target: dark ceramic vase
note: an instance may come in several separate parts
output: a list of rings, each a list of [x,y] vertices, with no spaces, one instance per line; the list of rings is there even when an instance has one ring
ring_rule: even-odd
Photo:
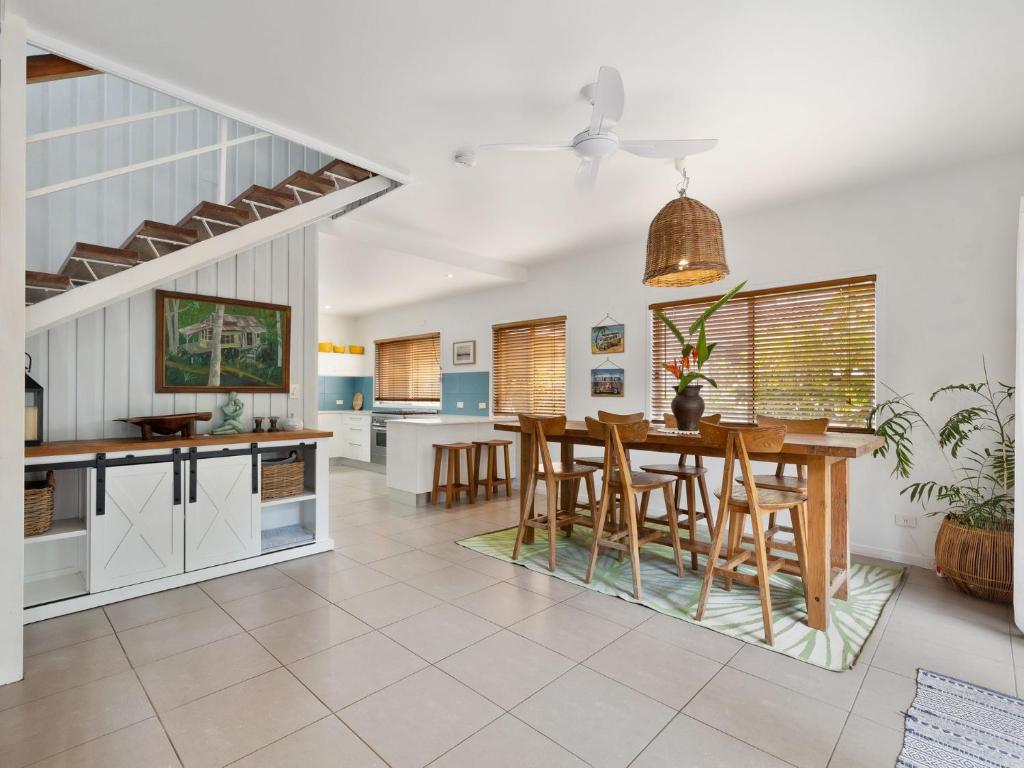
[[[703,385],[690,384],[676,394],[671,403],[671,409],[677,421],[678,429],[685,432],[698,432],[698,423],[705,410],[705,404],[700,394]]]

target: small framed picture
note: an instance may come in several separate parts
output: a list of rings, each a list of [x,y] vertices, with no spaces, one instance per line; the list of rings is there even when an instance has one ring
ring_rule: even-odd
[[[618,368],[596,368],[591,370],[591,395],[595,397],[624,397],[624,369]]]
[[[624,352],[624,324],[616,324],[612,325],[599,325],[591,328],[591,340],[592,354],[611,354]]]
[[[454,365],[471,365],[476,363],[476,344],[475,340],[470,340],[466,341],[453,342],[453,350],[452,359]]]

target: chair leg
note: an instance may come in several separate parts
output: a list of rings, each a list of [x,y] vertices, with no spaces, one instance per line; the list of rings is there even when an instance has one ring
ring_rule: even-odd
[[[715,529],[715,519],[713,509],[711,504],[705,476],[702,474],[697,477],[698,488],[708,527],[709,533],[713,533]]]
[[[594,521],[594,536],[592,542],[590,555],[585,580],[587,584],[591,583],[592,578],[598,556],[606,518],[610,501],[611,493],[606,488],[599,502],[596,517]],[[592,476],[590,476],[590,484],[592,489]]]
[[[481,477],[478,478],[477,485],[479,485],[479,479],[483,480],[485,499],[489,501],[492,497],[492,484],[493,474],[492,470],[493,458],[493,446],[488,445],[479,447],[486,466]],[[478,474],[480,474],[479,461],[477,462]]]
[[[472,454],[471,449],[466,449],[466,456],[467,472],[469,476],[469,486],[468,495],[470,504],[475,504],[477,492],[477,472],[472,460]]]
[[[770,646],[774,645],[770,582],[768,570],[768,558],[762,517],[757,508],[751,504],[751,517],[757,568],[758,586],[760,594],[765,640],[766,644]]]
[[[717,562],[725,536],[726,521],[728,516],[727,510],[722,509],[718,515],[717,524],[712,533],[712,540],[705,569],[695,620],[701,621],[703,616],[717,566]]]
[[[593,474],[589,472],[585,477],[586,492],[588,501],[588,506],[591,516],[591,522],[594,524],[597,510],[596,503],[596,493]],[[596,534],[596,525],[595,527],[595,536]]]
[[[556,568],[557,526],[557,511],[558,507],[557,498],[557,484],[548,481],[546,498],[547,502],[549,557],[549,571],[554,572]]]
[[[570,496],[570,502],[565,506],[570,514],[575,514],[577,506],[580,483],[580,479],[574,479],[568,483],[568,492]],[[567,538],[571,538],[574,526],[570,523],[565,529]]]
[[[505,476],[505,488],[507,497],[511,499],[512,493],[512,484],[510,464],[510,454],[508,445],[503,445]]]
[[[637,601],[642,600],[638,535],[637,526],[637,517],[635,509],[635,499],[631,493],[624,496],[623,513],[627,517],[629,550],[633,580],[634,596]]]
[[[728,546],[726,551],[726,555],[729,559],[738,554],[741,548],[742,538],[744,526],[744,513],[736,510],[731,510],[728,512],[729,518],[729,525]],[[732,588],[733,582],[731,571],[725,573],[724,580],[724,589],[730,592]]]
[[[686,490],[688,521],[688,526],[690,545],[694,548],[691,552],[691,568],[696,571],[698,567],[698,556],[696,551],[697,535],[697,519],[696,504],[694,482],[693,478],[686,478]]]
[[[518,560],[525,535],[527,526],[526,522],[532,516],[535,504],[535,496],[537,481],[536,475],[532,475],[523,481],[526,486],[521,490],[526,494],[518,530],[514,547],[512,559]]]
[[[446,501],[445,505],[447,510],[452,507],[452,497],[456,480],[457,452],[455,457],[456,461],[453,462],[453,458],[451,449],[446,451],[447,470]]]
[[[678,574],[681,578],[684,574],[684,567],[682,557],[679,535],[678,524],[678,511],[675,507],[671,486],[666,484],[663,488],[664,501],[666,506],[669,529],[669,533],[672,540],[673,552]]]
[[[639,516],[642,524],[646,524],[648,511],[650,492],[643,492],[641,499],[641,503]]]
[[[797,559],[799,563],[801,572],[801,581],[804,587],[805,601],[807,593],[804,575],[807,559],[806,541],[805,537],[806,523],[806,504],[800,504],[790,510],[796,550]]]
[[[442,449],[436,446],[435,451],[434,463],[433,482],[431,494],[431,504],[435,506],[438,502],[440,487],[440,479],[442,460]]]

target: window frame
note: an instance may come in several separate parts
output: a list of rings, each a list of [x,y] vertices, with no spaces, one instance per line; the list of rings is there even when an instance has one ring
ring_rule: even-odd
[[[426,333],[380,339],[374,339],[373,392],[373,406],[405,406],[425,408],[434,407],[440,408],[442,401],[443,369],[441,354],[441,331],[435,331]],[[380,355],[380,344],[403,342],[411,342],[421,339],[436,339],[438,352],[437,361],[438,371],[437,390],[438,394],[437,399],[383,399],[379,397],[380,378],[378,374],[378,368],[381,364]]]
[[[491,340],[492,344],[491,357],[491,415],[513,415],[517,413],[526,411],[502,411],[498,409],[499,386],[498,365],[498,345],[497,336],[500,331],[560,324],[562,335],[562,376],[561,411],[549,414],[545,412],[533,410],[528,412],[549,415],[564,415],[567,409],[569,362],[569,350],[567,330],[567,315],[560,315],[493,324],[491,328]]]

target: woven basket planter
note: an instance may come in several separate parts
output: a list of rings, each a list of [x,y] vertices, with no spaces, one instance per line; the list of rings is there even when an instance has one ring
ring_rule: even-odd
[[[963,592],[982,599],[1004,603],[1012,602],[1013,582],[1013,526],[1000,530],[991,530],[975,528],[963,525],[947,516],[942,522],[935,542],[935,555],[937,567],[943,576]]]
[[[264,461],[262,465],[261,499],[265,501],[293,496],[303,495],[304,489],[304,463],[302,459],[296,452],[292,452],[286,459]]]
[[[29,537],[45,533],[51,528],[53,518],[55,486],[55,476],[53,471],[48,471],[44,481],[26,481],[24,491],[24,536]]]

